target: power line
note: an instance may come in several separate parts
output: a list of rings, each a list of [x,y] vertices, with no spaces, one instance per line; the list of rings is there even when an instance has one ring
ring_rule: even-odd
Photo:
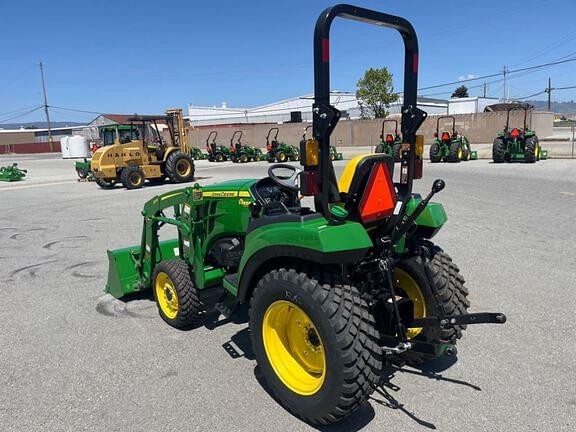
[[[52,108],[54,108],[66,111],[79,112],[84,113],[101,115],[103,113],[99,112],[91,111],[76,109],[69,108],[56,106],[53,105],[49,107]]]
[[[20,114],[7,118],[0,120],[0,124],[5,124],[12,120],[14,120],[25,116],[31,113],[41,109],[44,107],[42,106],[38,106],[35,108]]]
[[[506,76],[510,74],[543,68],[565,63],[572,62],[576,61],[576,58],[568,58],[570,59],[561,60],[538,65],[517,69],[511,70],[507,68],[505,72],[503,71],[496,73],[460,80],[431,86],[423,87],[418,89],[419,91],[432,89],[439,88],[451,85],[459,84],[467,82],[476,81],[488,78],[491,78],[499,76]]]

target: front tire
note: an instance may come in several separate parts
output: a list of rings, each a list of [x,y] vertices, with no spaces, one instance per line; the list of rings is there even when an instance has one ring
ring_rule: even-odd
[[[141,188],[144,184],[145,178],[143,171],[137,166],[133,165],[127,167],[122,170],[120,178],[122,183],[126,189],[132,190]]]
[[[411,288],[403,288],[415,283],[418,291],[422,298],[419,312],[415,308],[415,317],[420,314],[424,316],[446,316],[466,314],[470,304],[464,278],[459,274],[459,269],[453,262],[450,256],[437,247],[430,244],[427,250],[429,255],[424,259],[419,256],[401,261],[398,265],[400,271],[398,276],[395,272],[395,282],[400,290],[406,293],[415,290]],[[410,329],[414,340],[437,344],[455,344],[462,336],[466,326],[456,326],[453,328],[443,329],[436,327],[427,327],[419,329]],[[411,364],[419,364],[434,358],[433,356],[407,351],[400,356],[403,360]]]
[[[440,151],[440,145],[438,142],[434,142],[430,147],[430,151],[429,155],[431,163],[436,163],[441,162],[442,158]]]
[[[449,151],[449,153],[447,157],[447,161],[449,162],[456,163],[460,163],[463,158],[463,151],[461,143],[457,141],[455,141],[450,144]]]
[[[152,279],[154,296],[161,318],[170,325],[177,328],[184,327],[190,325],[201,310],[201,305],[199,293],[192,279],[188,264],[179,258],[163,261],[156,265]]]
[[[382,362],[382,352],[377,343],[379,338],[374,319],[366,302],[355,287],[344,284],[341,274],[337,271],[298,272],[293,269],[277,269],[269,272],[259,281],[251,300],[250,319],[251,336],[256,359],[265,380],[275,397],[293,414],[312,424],[326,424],[339,421],[357,409],[368,397],[378,383]]]
[[[494,164],[495,163],[501,163],[505,162],[506,158],[506,153],[504,141],[502,138],[496,138],[493,142],[492,156]]]
[[[193,158],[188,154],[178,151],[176,151],[169,155],[166,161],[166,172],[171,181],[177,183],[182,183],[191,181],[194,179],[195,167]]]

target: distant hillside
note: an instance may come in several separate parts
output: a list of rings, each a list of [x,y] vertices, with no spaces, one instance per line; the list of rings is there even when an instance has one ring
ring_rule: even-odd
[[[552,102],[551,107],[553,112],[561,114],[566,113],[576,113],[576,102],[572,101],[568,102]],[[537,110],[547,110],[547,101],[535,101],[531,100],[525,102],[535,106]]]
[[[26,123],[12,123],[0,124],[0,129],[19,129],[22,127],[28,129],[43,129],[47,128],[46,122],[30,122]],[[87,123],[69,122],[51,122],[51,127],[54,128],[71,127],[82,126]]]

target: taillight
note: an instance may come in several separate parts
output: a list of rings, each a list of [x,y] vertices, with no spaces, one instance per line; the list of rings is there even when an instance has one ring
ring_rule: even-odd
[[[511,135],[514,139],[515,138],[519,137],[520,133],[520,131],[516,128],[514,128],[511,133]]]
[[[301,172],[300,177],[300,191],[303,196],[312,196],[319,195],[320,191],[318,171],[314,170],[315,171],[305,171]]]

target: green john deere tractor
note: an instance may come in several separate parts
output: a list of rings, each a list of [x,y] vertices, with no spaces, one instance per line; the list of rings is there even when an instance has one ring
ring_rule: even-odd
[[[27,171],[19,168],[17,163],[13,163],[12,165],[0,167],[0,181],[10,182],[19,181],[23,180],[26,175]]]
[[[395,162],[401,162],[401,156],[402,138],[398,132],[398,121],[395,119],[385,119],[382,123],[380,138],[380,142],[376,148],[374,153],[383,153],[393,157]],[[385,136],[385,127],[386,123],[394,123],[394,133],[387,133]]]
[[[547,150],[542,149],[540,145],[539,140],[535,132],[529,129],[527,123],[527,114],[530,107],[526,104],[518,104],[507,109],[507,114],[506,123],[503,131],[498,134],[493,143],[492,155],[494,163],[510,162],[515,161],[523,161],[527,163],[534,163],[541,159],[547,159]],[[510,130],[509,124],[510,114],[512,110],[524,110],[524,119],[522,128],[514,128]]]
[[[144,204],[141,244],[108,252],[110,266],[106,291],[119,298],[137,291],[152,291],[162,320],[177,328],[191,326],[203,310],[202,297],[208,289],[221,289],[224,293],[215,308],[229,317],[240,303],[250,304],[249,322],[253,348],[262,376],[275,398],[293,414],[315,425],[340,421],[358,408],[379,384],[383,361],[418,363],[456,352],[455,344],[469,324],[506,322],[501,313],[467,313],[470,303],[462,275],[450,256],[431,241],[448,219],[442,205],[430,200],[446,186],[442,180],[434,181],[431,192],[425,198],[412,192],[413,179],[421,173],[423,138],[415,134],[427,115],[416,106],[418,41],[414,29],[406,19],[353,6],[340,4],[324,11],[318,19],[314,36],[315,97],[313,115],[313,138],[301,143],[302,169],[290,164],[271,165],[265,178],[227,181],[203,187],[196,185],[157,196]],[[408,149],[402,153],[400,182],[393,184],[394,159],[386,154],[360,155],[349,161],[338,182],[330,156],[330,137],[341,115],[330,102],[328,49],[330,25],[337,16],[394,28],[402,34],[405,47],[404,105],[402,109],[402,133]],[[170,225],[178,234],[171,240],[159,241],[159,229]],[[301,196],[314,197],[314,209],[302,205]]]
[[[278,141],[279,128],[275,127],[270,128],[266,137],[266,150],[267,148],[266,160],[270,163],[279,162],[281,163],[289,161],[299,161],[300,156],[298,147],[294,146]],[[275,133],[273,137],[271,137],[271,133]]]
[[[206,140],[207,159],[211,162],[222,162],[228,160],[230,156],[230,150],[228,147],[216,144],[216,140],[218,133],[213,130],[209,134]]]
[[[202,152],[200,148],[195,147],[191,147],[193,148],[190,148],[190,154],[194,160],[204,160],[208,158],[208,156],[207,154]]]
[[[263,160],[263,154],[261,149],[246,145],[241,144],[241,138],[244,131],[238,130],[234,132],[230,141],[230,161],[237,163],[245,163],[253,161],[256,162]],[[236,134],[238,137],[236,141],[235,140]]]
[[[477,159],[477,152],[472,150],[469,141],[465,136],[461,135],[456,131],[455,126],[456,121],[454,116],[438,116],[436,131],[434,135],[435,139],[434,143],[430,147],[430,158],[431,162],[459,162]],[[440,135],[440,121],[444,119],[449,119],[453,122],[451,131],[443,131]]]

